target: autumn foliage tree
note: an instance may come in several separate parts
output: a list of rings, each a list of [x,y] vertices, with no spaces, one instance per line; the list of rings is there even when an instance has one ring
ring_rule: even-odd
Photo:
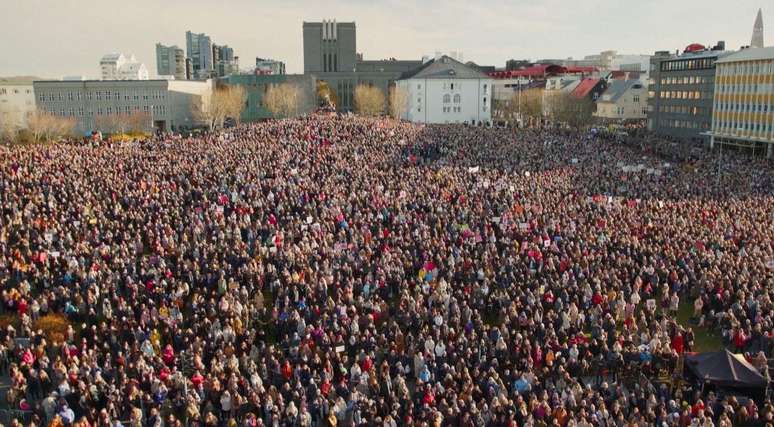
[[[517,119],[521,118],[526,124],[539,123],[544,114],[544,107],[543,103],[544,97],[544,90],[540,89],[528,89],[513,94],[508,105],[507,112],[509,118]]]
[[[329,83],[321,80],[320,79],[317,83],[316,91],[318,100],[321,106],[329,106],[334,107],[338,106],[339,100],[337,95],[334,89],[330,87]]]
[[[359,114],[367,116],[377,116],[383,113],[385,105],[385,97],[382,91],[378,87],[365,85],[359,85],[355,88],[354,97],[354,104],[356,112]]]
[[[389,110],[392,117],[396,119],[401,119],[406,113],[408,109],[408,95],[406,90],[397,86],[390,87],[389,98]]]
[[[273,85],[268,88],[263,100],[263,104],[271,113],[275,118],[284,118],[297,116],[302,101],[302,92],[298,86],[290,83],[281,83],[283,84]]]
[[[123,134],[130,132],[140,133],[149,130],[152,126],[150,113],[142,111],[134,111],[132,112],[98,116],[95,120],[95,127],[102,132],[118,133]]]

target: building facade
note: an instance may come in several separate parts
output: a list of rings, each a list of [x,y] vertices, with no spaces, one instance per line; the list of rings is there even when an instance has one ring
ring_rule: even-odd
[[[714,107],[710,137],[710,145],[727,145],[739,147],[772,158],[774,151],[774,47],[747,49],[720,59],[716,63],[716,72],[714,98]]]
[[[203,33],[193,33],[187,30],[186,35],[186,56],[190,59],[192,78],[199,79],[205,79],[210,77],[213,73],[214,68],[212,42],[210,37]]]
[[[234,55],[234,49],[226,45],[219,45],[213,44],[213,60],[214,72],[216,77],[224,77],[233,74],[237,74],[239,71],[239,57]]]
[[[266,59],[258,57],[257,56],[255,64],[255,74],[260,75],[282,75],[286,74],[285,62],[278,61],[271,59]]]
[[[647,90],[644,84],[639,80],[612,80],[597,102],[597,108],[594,116],[603,120],[616,122],[643,120],[647,117]]]
[[[127,57],[120,53],[111,53],[101,57],[100,64],[101,76],[102,80],[147,80],[149,76],[148,70],[144,64],[137,61],[134,55]]]
[[[247,97],[246,105],[240,119],[245,122],[253,122],[273,118],[272,114],[264,104],[264,98],[270,87],[276,85],[287,83],[297,86],[301,91],[298,114],[309,114],[316,106],[316,80],[310,75],[265,74],[261,75],[249,74],[235,74],[226,77],[220,81],[228,85],[244,87]]]
[[[732,53],[724,50],[724,45],[721,41],[715,48],[707,49],[699,45],[690,45],[682,55],[672,55],[666,52],[657,52],[651,61],[648,91],[648,104],[647,125],[649,130],[663,136],[700,142],[708,142],[706,135],[710,130],[712,122],[716,61]]]
[[[0,79],[0,129],[20,129],[26,127],[29,115],[36,109],[34,93],[33,80],[25,78],[12,78],[10,79]]]
[[[467,123],[474,124],[491,122],[492,86],[493,78],[447,56],[443,56],[428,62],[418,69],[403,75],[395,84],[407,94],[408,104],[401,118],[409,121],[423,123]]]
[[[303,38],[304,74],[315,73],[348,72],[354,72],[357,59],[356,40],[356,27],[354,22],[346,22],[338,23],[334,20],[330,21],[323,20],[322,22],[303,22]]]
[[[196,127],[202,124],[195,117],[195,106],[207,102],[214,86],[212,80],[204,81],[151,80],[137,81],[116,80],[108,81],[35,81],[33,84],[37,108],[62,117],[74,117],[77,121],[76,129],[82,133],[94,130],[115,131],[104,127],[110,118],[123,115],[142,114],[146,119],[145,131],[158,130],[165,131]]]
[[[186,59],[184,50],[176,46],[167,46],[157,43],[156,48],[157,76],[172,76],[177,80],[183,80],[187,79],[186,66]]]
[[[303,22],[304,58],[304,73],[312,76],[316,80],[325,81],[336,94],[339,101],[335,108],[346,111],[354,109],[354,90],[359,85],[377,86],[386,96],[390,88],[401,75],[422,66],[422,61],[389,59],[383,60],[363,60],[361,55],[356,52],[356,28],[354,22],[338,23],[334,21]]]

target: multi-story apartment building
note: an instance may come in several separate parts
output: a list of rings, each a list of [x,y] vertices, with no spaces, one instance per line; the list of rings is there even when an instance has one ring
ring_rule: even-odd
[[[156,48],[157,76],[174,76],[175,79],[179,80],[183,80],[187,79],[186,66],[186,59],[184,50],[176,46],[167,46],[157,43]]]
[[[192,78],[201,79],[205,79],[212,76],[214,68],[212,42],[210,37],[203,33],[193,33],[187,30],[186,35],[186,54],[191,63]]]
[[[256,58],[255,71],[255,75],[282,75],[286,74],[285,62],[277,61],[272,59]]]
[[[739,147],[772,158],[774,154],[774,47],[746,49],[718,60],[716,64],[716,72],[714,98],[714,111],[712,115],[711,146],[718,144]]]
[[[733,52],[725,51],[724,42],[720,42],[710,50],[698,44],[689,45],[681,55],[672,55],[666,52],[657,52],[651,61],[648,95],[648,129],[660,135],[687,140],[706,142],[709,138],[705,137],[711,128],[716,62]]]
[[[148,70],[144,64],[137,61],[134,55],[127,57],[120,53],[111,53],[103,56],[100,61],[101,80],[147,80],[149,76]]]
[[[146,118],[145,130],[159,130],[164,131],[195,127],[201,124],[196,117],[196,107],[202,104],[204,109],[214,86],[213,80],[201,81],[153,80],[122,80],[102,81],[88,80],[86,81],[35,81],[33,84],[37,108],[55,115],[75,118],[77,122],[76,130],[83,132],[95,130],[112,131],[116,129],[104,129],[111,117],[136,114]]]

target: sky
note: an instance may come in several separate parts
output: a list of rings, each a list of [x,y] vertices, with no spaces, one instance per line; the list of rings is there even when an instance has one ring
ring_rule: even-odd
[[[133,54],[147,66],[152,76],[156,74],[155,44],[177,45],[185,49],[185,30],[208,33],[215,43],[233,47],[243,69],[253,65],[257,56],[285,61],[288,73],[303,72],[302,23],[334,18],[339,22],[357,22],[357,49],[367,59],[417,59],[438,52],[461,51],[466,61],[502,67],[507,59],[581,58],[605,50],[614,50],[624,54],[651,54],[656,51],[681,49],[693,42],[709,45],[725,39],[728,50],[749,44],[757,9],[767,5],[761,0],[433,0],[219,0],[0,0],[0,76],[27,75],[49,78],[77,75],[98,78],[100,57],[111,52]],[[764,26],[770,23],[774,32],[774,8],[763,10]]]

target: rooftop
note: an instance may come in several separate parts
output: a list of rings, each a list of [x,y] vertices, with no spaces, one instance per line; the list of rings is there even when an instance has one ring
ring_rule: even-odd
[[[728,55],[723,58],[718,60],[717,63],[725,63],[749,61],[760,60],[774,59],[774,47],[765,47],[763,48],[750,48]]]
[[[429,61],[416,69],[405,73],[400,78],[400,80],[414,78],[431,78],[441,79],[445,78],[468,79],[489,78],[489,76],[448,56],[444,55],[445,56]]]

